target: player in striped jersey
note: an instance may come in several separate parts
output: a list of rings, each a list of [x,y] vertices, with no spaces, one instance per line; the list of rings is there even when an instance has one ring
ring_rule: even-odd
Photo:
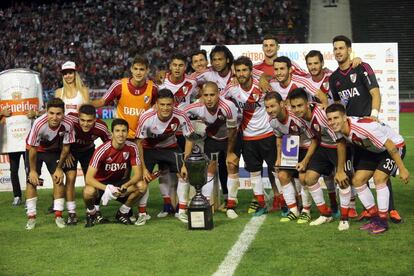
[[[335,181],[341,185],[350,181],[345,171],[346,155],[346,148],[345,143],[340,134],[337,135],[330,127],[327,120],[325,112],[317,104],[308,102],[308,96],[306,91],[302,88],[298,88],[289,93],[288,98],[290,102],[291,109],[295,115],[309,122],[313,131],[320,141],[320,145],[312,156],[307,168],[305,179],[306,184],[314,201],[318,208],[321,215],[319,218],[309,224],[312,225],[318,225],[332,221],[332,211],[325,203],[322,190],[318,182],[320,175],[330,175],[336,168]],[[348,209],[341,208],[341,220],[338,230],[345,230],[349,229],[348,216]],[[349,191],[340,191],[341,206],[349,206],[349,198],[341,196],[345,194],[347,195]]]
[[[127,225],[132,225],[129,214],[131,207],[135,205],[139,199],[146,193],[147,185],[142,179],[142,170],[138,150],[136,144],[127,140],[129,127],[127,121],[123,119],[114,119],[111,126],[112,134],[112,139],[99,146],[94,152],[87,171],[84,192],[84,200],[87,211],[86,222],[85,227],[92,227],[96,223],[97,217],[97,211],[95,207],[96,198],[101,198],[103,205],[107,204],[109,200],[116,199],[122,203],[115,217],[118,222]],[[129,176],[132,169],[132,177]]]
[[[309,192],[301,187],[301,185],[297,186],[295,192],[294,179],[299,176],[300,183],[305,183],[304,179],[307,165],[318,144],[314,134],[311,130],[309,124],[301,118],[299,118],[286,108],[285,102],[282,99],[281,95],[277,92],[268,92],[264,98],[266,110],[269,116],[269,122],[277,138],[277,150],[276,155],[277,157],[275,165],[276,168],[281,165],[282,139],[282,135],[296,135],[300,136],[299,162],[296,167],[296,170],[282,169],[278,169],[278,178],[281,184],[284,198],[290,210],[288,215],[280,220],[282,222],[287,222],[295,220],[299,217],[298,223],[305,223],[310,221],[310,209],[311,205]],[[295,195],[297,193],[302,194],[303,209],[305,209],[300,216]]]
[[[193,127],[189,119],[184,112],[174,106],[174,95],[169,89],[160,89],[155,107],[145,112],[140,118],[136,132],[137,143],[143,162],[143,179],[148,182],[152,181],[151,173],[157,163],[161,171],[166,170],[172,173],[181,173],[178,181],[177,192],[179,203],[178,217],[184,224],[188,222],[186,211],[189,185],[186,179],[186,169],[184,165],[179,170],[177,162],[176,153],[182,152],[177,143],[176,132],[181,128],[185,137],[188,137],[194,133]],[[145,215],[146,202],[140,201],[139,217],[137,223],[143,220],[139,218]],[[192,146],[192,142],[186,140],[184,155],[185,159],[191,152]],[[171,205],[171,199],[164,197],[164,205]],[[166,191],[161,194],[166,195],[172,194]],[[167,209],[169,210],[164,210],[167,214],[172,208]],[[167,216],[159,213],[159,217]]]
[[[87,169],[95,149],[94,141],[99,138],[104,142],[105,142],[111,139],[111,135],[105,122],[99,119],[96,119],[96,110],[91,104],[85,104],[80,106],[79,113],[70,113],[65,116],[73,125],[75,133],[75,141],[71,146],[70,152],[66,160],[64,169],[66,177],[66,202],[68,213],[67,225],[76,225],[78,221],[76,214],[75,189],[74,190],[77,172],[77,163],[80,162],[84,176],[86,176]],[[96,204],[99,209],[99,202]],[[100,219],[100,214],[97,215]]]
[[[391,176],[395,176],[398,167],[400,178],[406,185],[409,181],[410,174],[402,160],[404,157],[406,149],[403,137],[394,131],[387,125],[378,122],[370,118],[347,117],[345,107],[340,104],[333,104],[327,108],[326,112],[330,124],[333,130],[344,135],[347,140],[355,145],[354,163],[355,173],[352,179],[352,183],[356,188],[359,197],[364,206],[371,216],[371,222],[363,225],[360,229],[369,231],[372,234],[377,234],[385,232],[388,228],[389,190],[386,183]],[[366,183],[372,176],[376,187],[378,207],[376,207],[374,198],[369,188]]]
[[[275,72],[275,77],[269,83],[273,91],[277,91],[282,97],[282,99],[286,99],[289,93],[290,92],[297,88],[305,88],[308,93],[309,100],[314,101],[317,97],[317,90],[312,84],[309,77],[301,76],[292,74],[293,70],[291,61],[288,57],[282,56],[275,59],[273,64]]]
[[[26,140],[26,143],[29,148],[26,160],[27,179],[26,194],[26,203],[28,219],[26,226],[26,230],[32,230],[36,224],[37,186],[43,185],[43,180],[39,178],[41,172],[41,168],[44,162],[50,174],[51,174],[53,182],[54,208],[56,225],[60,228],[66,227],[65,222],[62,217],[62,212],[64,208],[64,191],[63,179],[64,179],[62,167],[70,149],[70,144],[75,141],[73,127],[70,121],[64,118],[64,102],[58,98],[53,98],[47,104],[46,113],[35,120]]]
[[[237,127],[237,109],[233,102],[220,98],[217,84],[213,82],[206,82],[203,86],[201,94],[201,101],[189,105],[184,110],[191,119],[200,119],[206,126],[206,132],[207,136],[204,142],[204,151],[209,157],[212,153],[219,152],[218,161],[220,180],[224,198],[227,202],[227,208],[226,213],[228,217],[233,219],[239,217],[234,210],[236,205],[238,182],[238,165],[226,165],[227,156],[229,156],[229,160],[235,160],[240,157],[236,155],[235,150]],[[216,172],[217,162],[211,162],[208,169],[207,184],[203,186],[203,193],[209,200],[213,191],[213,179]]]
[[[240,131],[242,131],[242,141],[243,155],[246,165],[246,169],[250,174],[250,178],[255,196],[260,206],[256,211],[254,215],[259,216],[267,212],[264,199],[264,191],[261,174],[263,167],[263,161],[266,161],[268,168],[273,168],[276,160],[274,155],[276,143],[276,139],[270,126],[264,104],[264,94],[259,88],[257,80],[253,79],[252,74],[252,63],[249,58],[242,56],[237,59],[234,64],[238,84],[231,84],[227,86],[223,94],[224,97],[236,102],[242,114],[242,119],[240,127]],[[270,174],[269,178],[274,175]]]

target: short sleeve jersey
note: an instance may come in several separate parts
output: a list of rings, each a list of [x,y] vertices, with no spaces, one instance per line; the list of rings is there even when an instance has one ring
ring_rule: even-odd
[[[191,98],[196,96],[196,94],[198,91],[197,86],[197,82],[192,78],[185,76],[182,81],[176,83],[171,80],[170,74],[167,75],[163,83],[159,87],[159,89],[167,88],[167,89],[171,90],[174,95],[175,108],[176,107],[180,108],[178,109],[183,109],[190,104]]]
[[[141,164],[139,158],[138,149],[135,143],[128,141],[126,141],[124,146],[120,149],[116,149],[112,146],[112,142],[113,141],[109,140],[97,148],[94,153],[92,157],[89,165],[97,170],[95,177],[95,179],[101,182],[104,182],[108,184],[113,184],[110,182],[115,182],[129,176],[129,168],[133,166],[138,166]]]
[[[330,77],[329,84],[333,97],[335,101],[341,101],[346,107],[346,112],[348,116],[356,116],[361,117],[366,116],[370,116],[372,107],[372,97],[370,93],[371,88],[379,88],[375,74],[369,64],[365,63],[362,63],[355,68],[351,67],[344,71],[338,69],[334,71]]]

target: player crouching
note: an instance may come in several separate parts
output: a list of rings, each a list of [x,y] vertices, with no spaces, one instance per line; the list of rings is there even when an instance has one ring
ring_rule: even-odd
[[[86,176],[86,181],[84,191],[84,200],[87,211],[85,228],[94,226],[96,219],[96,210],[94,205],[96,198],[101,197],[103,205],[107,205],[109,200],[116,199],[122,203],[115,217],[118,222],[127,225],[132,225],[129,215],[132,206],[136,205],[138,201],[147,191],[147,184],[142,179],[142,170],[137,147],[133,142],[127,141],[128,131],[129,127],[127,121],[120,119],[115,119],[112,123],[111,129],[113,134],[111,140],[106,142],[96,149],[91,160]],[[130,168],[133,172],[130,178]]]

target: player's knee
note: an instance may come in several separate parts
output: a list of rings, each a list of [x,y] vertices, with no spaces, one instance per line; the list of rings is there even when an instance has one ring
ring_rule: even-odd
[[[379,185],[383,184],[387,182],[389,178],[389,176],[384,174],[376,174],[376,172],[373,176],[373,179],[376,186]]]
[[[94,198],[96,191],[96,189],[94,187],[87,185],[86,184],[83,190],[83,195],[84,199],[89,199]]]
[[[289,183],[290,181],[290,176],[288,172],[282,170],[278,172],[278,178],[282,185],[285,185]]]
[[[137,190],[140,194],[144,194],[147,190],[148,188],[148,184],[144,181],[140,181],[136,184]]]

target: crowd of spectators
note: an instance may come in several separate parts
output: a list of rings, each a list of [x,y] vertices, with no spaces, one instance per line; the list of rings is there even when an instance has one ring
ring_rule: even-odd
[[[60,65],[67,60],[75,61],[87,85],[92,88],[107,88],[113,80],[128,74],[129,60],[137,53],[144,54],[150,59],[152,71],[165,67],[169,56],[174,52],[180,52],[188,55],[202,44],[249,44],[260,43],[264,34],[270,32],[278,35],[282,43],[304,42],[306,34],[302,31],[306,28],[307,20],[305,14],[308,0],[281,0],[227,1],[189,0],[164,1],[160,0],[151,1],[139,0],[100,0],[70,1],[58,0],[51,4],[43,4],[36,2],[16,3],[9,7],[0,10],[0,20],[2,28],[2,38],[0,42],[0,71],[12,68],[29,68],[40,72],[44,89],[53,89],[61,86]]]

